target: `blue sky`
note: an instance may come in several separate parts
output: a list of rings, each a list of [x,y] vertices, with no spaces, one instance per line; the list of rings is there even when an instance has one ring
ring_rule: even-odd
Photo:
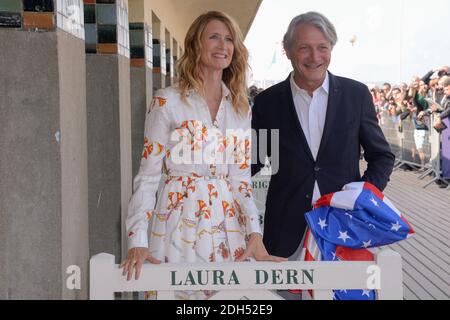
[[[329,70],[335,74],[352,78],[367,83],[372,83],[388,81],[394,83],[402,81],[408,82],[413,75],[422,75],[432,68],[450,64],[450,35],[449,30],[450,0],[318,0],[312,1],[290,0],[263,0],[252,26],[246,38],[245,43],[249,49],[251,58],[250,62],[254,80],[270,79],[283,80],[291,69],[289,61],[282,53],[281,40],[290,21],[295,15],[309,11],[317,11],[326,15],[336,27],[339,40],[333,51]],[[356,36],[356,40],[353,46],[349,40]]]

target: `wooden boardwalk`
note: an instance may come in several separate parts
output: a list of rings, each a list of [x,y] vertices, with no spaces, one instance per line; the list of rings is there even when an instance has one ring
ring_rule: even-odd
[[[393,172],[391,179],[384,193],[402,213],[415,230],[415,234],[410,238],[390,246],[394,250],[400,253],[403,259],[404,300],[450,300],[450,190],[440,189],[434,182],[425,188],[421,187],[432,179],[426,176],[423,180],[418,179],[419,174],[411,171],[404,171],[399,169]]]

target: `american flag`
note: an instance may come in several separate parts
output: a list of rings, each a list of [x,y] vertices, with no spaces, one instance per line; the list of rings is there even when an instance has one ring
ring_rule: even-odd
[[[412,227],[390,201],[372,184],[365,182],[354,182],[344,186],[343,190],[322,196],[315,204],[313,210],[305,214],[308,227],[306,234],[301,258],[306,261],[373,261],[375,252],[381,247],[407,238],[414,233]],[[334,300],[374,300],[376,296],[374,290],[334,290]],[[310,296],[314,294],[309,290]]]

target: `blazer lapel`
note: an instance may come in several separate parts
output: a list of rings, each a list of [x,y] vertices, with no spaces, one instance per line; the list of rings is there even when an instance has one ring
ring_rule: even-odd
[[[324,151],[326,145],[332,133],[334,125],[339,119],[339,109],[343,107],[340,103],[341,91],[340,87],[339,82],[335,76],[329,73],[329,84],[330,82],[329,92],[325,122],[322,137],[317,156],[317,160]]]
[[[297,143],[300,143],[309,158],[314,161],[314,159],[308,144],[299,120],[297,112],[295,108],[290,82],[290,74],[286,80],[285,80],[281,98],[282,104],[286,113],[285,123],[288,123],[292,133],[292,136],[296,138]]]

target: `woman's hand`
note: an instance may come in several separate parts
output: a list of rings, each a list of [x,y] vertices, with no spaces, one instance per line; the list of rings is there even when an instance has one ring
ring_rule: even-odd
[[[263,243],[262,239],[262,235],[258,233],[252,233],[246,249],[242,255],[236,261],[240,262],[245,260],[249,257],[253,257],[256,261],[265,261],[280,262],[287,261],[289,259],[276,256],[269,255]]]
[[[127,281],[131,280],[132,275],[135,270],[135,280],[139,279],[143,263],[147,260],[151,263],[157,264],[161,264],[161,261],[151,256],[148,250],[148,248],[144,247],[136,247],[128,250],[128,258],[121,263],[120,268],[123,268],[123,276],[127,275]]]

